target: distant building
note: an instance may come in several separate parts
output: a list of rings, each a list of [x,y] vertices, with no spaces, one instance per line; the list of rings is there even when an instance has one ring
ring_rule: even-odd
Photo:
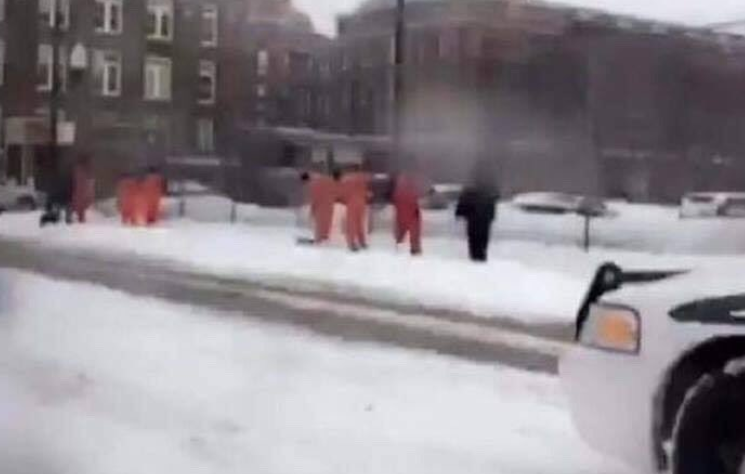
[[[456,1],[414,0],[407,4],[406,93],[405,135],[407,152],[417,155],[440,180],[465,179],[475,161],[487,155],[498,162],[504,191],[560,190],[630,197],[634,199],[678,199],[688,189],[745,189],[745,94],[741,93],[745,74],[745,37],[542,3],[495,0]],[[338,19],[339,36],[333,45],[318,52],[320,128],[346,134],[389,134],[392,104],[394,2],[369,0],[356,12]]]

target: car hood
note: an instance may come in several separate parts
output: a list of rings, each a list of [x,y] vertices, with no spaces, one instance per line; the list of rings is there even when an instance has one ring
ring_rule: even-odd
[[[605,295],[604,300],[629,304],[633,306],[650,306],[665,307],[673,309],[683,305],[698,301],[726,297],[736,295],[745,295],[745,269],[721,269],[707,268],[688,271],[661,281],[641,284],[630,284],[612,293]]]

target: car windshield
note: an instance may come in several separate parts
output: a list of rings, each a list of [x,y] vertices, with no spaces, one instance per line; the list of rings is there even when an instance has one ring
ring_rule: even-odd
[[[745,474],[745,118],[745,0],[0,0],[0,474]]]

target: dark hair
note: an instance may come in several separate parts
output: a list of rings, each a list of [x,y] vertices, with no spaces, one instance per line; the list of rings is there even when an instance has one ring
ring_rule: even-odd
[[[307,171],[301,173],[300,178],[302,182],[306,182],[310,180],[310,175]]]
[[[335,167],[332,171],[332,176],[334,180],[338,181],[341,179],[342,175],[341,170],[337,167]]]

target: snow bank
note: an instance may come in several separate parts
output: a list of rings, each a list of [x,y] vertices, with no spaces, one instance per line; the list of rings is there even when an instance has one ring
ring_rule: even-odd
[[[384,233],[376,234],[370,251],[357,254],[346,252],[340,239],[329,247],[319,248],[295,245],[298,232],[291,228],[224,224],[197,224],[187,221],[172,221],[153,229],[122,228],[115,220],[99,219],[88,225],[39,229],[33,215],[7,217],[0,221],[0,235],[28,239],[47,245],[117,253],[161,260],[215,274],[236,276],[287,287],[334,291],[347,295],[432,308],[457,310],[490,317],[513,318],[525,324],[568,322],[572,320],[586,289],[587,275],[575,275],[534,267],[511,259],[494,259],[486,265],[471,264],[465,257],[465,245],[450,240],[433,244],[433,251],[425,258],[413,258],[403,251],[397,254],[389,236]]]
[[[0,462],[6,474],[107,474],[196,473],[328,474],[358,472],[373,474],[514,474],[523,473],[566,474],[619,474],[623,471],[588,451],[573,430],[557,380],[549,377],[466,363],[430,354],[339,342],[285,327],[265,326],[239,316],[224,315],[132,297],[87,285],[62,283],[16,273],[0,272],[3,292],[13,294],[0,317]]]

